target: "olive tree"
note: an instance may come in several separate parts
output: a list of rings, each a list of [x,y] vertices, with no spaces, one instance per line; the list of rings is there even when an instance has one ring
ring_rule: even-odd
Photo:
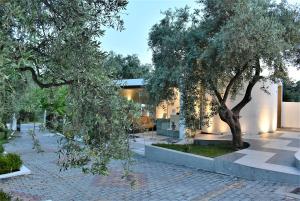
[[[214,110],[229,127],[232,134],[234,148],[242,148],[243,144],[240,120],[240,112],[252,99],[251,91],[258,82],[269,80],[276,82],[285,77],[287,73],[286,63],[299,64],[300,22],[299,7],[289,5],[285,1],[279,4],[266,0],[199,0],[199,9],[190,12],[188,8],[178,9],[174,12],[167,11],[164,18],[157,24],[152,27],[149,37],[149,45],[153,52],[153,61],[156,68],[149,80],[150,92],[161,94],[156,96],[157,100],[173,97],[171,87],[179,87],[183,94],[183,99],[187,104],[182,105],[185,113],[193,113],[194,103],[202,92],[200,88],[204,89],[206,94],[211,96]],[[237,94],[242,94],[243,98],[232,108],[228,108],[228,98],[235,98]]]
[[[104,34],[107,27],[123,30],[123,22],[120,17],[120,13],[125,9],[128,2],[124,0],[35,0],[31,1],[25,0],[1,0],[0,6],[0,70],[6,73],[4,78],[14,76],[18,80],[24,80],[24,75],[28,74],[38,87],[44,88],[67,87],[66,97],[68,118],[66,122],[65,138],[60,147],[60,164],[65,168],[80,166],[90,173],[106,173],[108,164],[111,159],[129,159],[129,145],[127,131],[136,112],[136,106],[119,96],[119,88],[110,75],[109,69],[105,68],[103,64],[106,54],[101,48],[101,38]]]
[[[147,64],[142,64],[137,55],[136,54],[124,56],[120,55],[122,54],[117,54],[111,51],[108,55],[104,62],[104,65],[108,68],[109,68],[112,73],[112,76],[117,78],[118,79],[132,79],[143,78],[147,76],[151,68],[151,66]]]

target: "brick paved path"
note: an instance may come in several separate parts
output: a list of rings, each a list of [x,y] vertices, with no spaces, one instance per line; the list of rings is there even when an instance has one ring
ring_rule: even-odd
[[[298,200],[295,198],[290,197],[280,192],[295,188],[296,187],[277,183],[273,183],[261,181],[250,181],[213,173],[166,164],[149,161],[142,157],[135,157],[136,162],[133,167],[133,176],[136,180],[136,184],[132,188],[128,182],[122,180],[122,168],[120,163],[115,160],[112,164],[112,170],[110,176],[100,176],[86,175],[81,173],[80,169],[73,169],[68,171],[60,172],[56,164],[57,156],[55,152],[57,147],[57,137],[49,133],[43,133],[39,135],[42,146],[45,152],[41,153],[36,153],[32,148],[32,142],[29,136],[24,132],[21,137],[17,138],[6,145],[6,150],[20,153],[25,164],[32,172],[31,175],[13,178],[4,180],[0,180],[0,189],[26,200],[78,201],[90,201],[111,200],[115,201],[124,200],[132,201],[155,200],[169,200],[173,201],[194,200],[244,200],[266,201],[287,200]]]

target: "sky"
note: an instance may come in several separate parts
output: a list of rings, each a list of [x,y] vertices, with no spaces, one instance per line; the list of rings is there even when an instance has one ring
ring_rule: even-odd
[[[160,13],[169,9],[170,8],[181,8],[187,5],[190,7],[194,7],[197,5],[194,0],[130,0],[125,13],[128,13],[123,16],[125,30],[121,32],[111,29],[107,30],[105,35],[102,41],[102,46],[105,51],[109,51],[112,50],[117,53],[125,55],[132,54],[137,54],[140,59],[142,63],[151,63],[151,52],[148,46],[148,35],[152,26],[157,23],[164,16]]]
[[[162,11],[166,11],[170,8],[181,8],[187,5],[192,8],[200,7],[194,0],[130,0],[126,10],[122,16],[124,23],[125,30],[121,31],[122,32],[111,29],[107,29],[105,34],[101,41],[102,43],[102,48],[106,51],[113,51],[116,53],[124,55],[137,54],[142,63],[151,63],[152,57],[151,51],[148,46],[148,35],[152,26],[160,21],[163,17]],[[300,71],[294,70],[296,69],[291,69],[289,74],[292,78],[296,80],[300,80]],[[299,3],[300,0],[288,0],[289,3]]]

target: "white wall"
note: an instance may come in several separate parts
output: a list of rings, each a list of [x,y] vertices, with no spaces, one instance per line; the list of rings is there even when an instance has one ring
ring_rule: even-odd
[[[282,112],[281,116],[282,120],[281,125],[282,127],[299,128],[300,128],[300,102],[282,102]]]
[[[176,98],[175,96],[174,101],[169,103],[165,101],[160,104],[160,105],[156,107],[156,118],[163,118],[164,114],[166,114],[166,118],[170,118],[171,115],[176,115],[180,110],[180,104],[179,91],[177,89],[173,89],[175,90]]]
[[[241,114],[240,124],[241,122],[242,132],[252,134],[256,134],[260,132],[272,132],[276,130],[277,126],[277,109],[278,85],[271,83],[267,84],[269,93],[271,94],[267,94],[260,89],[263,84],[258,82],[252,90],[252,100],[242,109]],[[210,127],[203,129],[207,132],[218,133],[229,133],[230,131],[229,127],[220,119],[218,115],[211,119]],[[235,100],[228,100],[227,105],[231,108],[237,104],[242,98],[244,94],[239,94]]]

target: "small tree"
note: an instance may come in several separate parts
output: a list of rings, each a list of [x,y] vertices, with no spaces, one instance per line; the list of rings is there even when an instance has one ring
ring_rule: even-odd
[[[196,10],[191,14],[187,8],[178,10],[174,12],[168,11],[163,19],[150,30],[149,44],[153,52],[153,61],[156,68],[149,82],[151,92],[157,91],[159,95],[155,97],[159,100],[172,97],[171,87],[179,87],[183,94],[183,100],[189,104],[182,105],[185,113],[196,112],[188,109],[194,107],[194,103],[200,96],[199,88],[205,89],[205,93],[212,96],[213,107],[220,117],[229,127],[232,133],[233,145],[237,148],[243,147],[242,133],[239,119],[241,110],[251,101],[251,92],[257,82],[270,80],[275,82],[286,76],[287,70],[285,66],[286,62],[299,61],[300,21],[299,8],[289,5],[285,2],[278,4],[273,3],[267,0],[200,0],[203,10]],[[228,107],[227,102],[229,97],[233,98],[240,92],[244,93],[242,100],[232,108]],[[268,71],[268,75],[262,74],[263,70]]]

